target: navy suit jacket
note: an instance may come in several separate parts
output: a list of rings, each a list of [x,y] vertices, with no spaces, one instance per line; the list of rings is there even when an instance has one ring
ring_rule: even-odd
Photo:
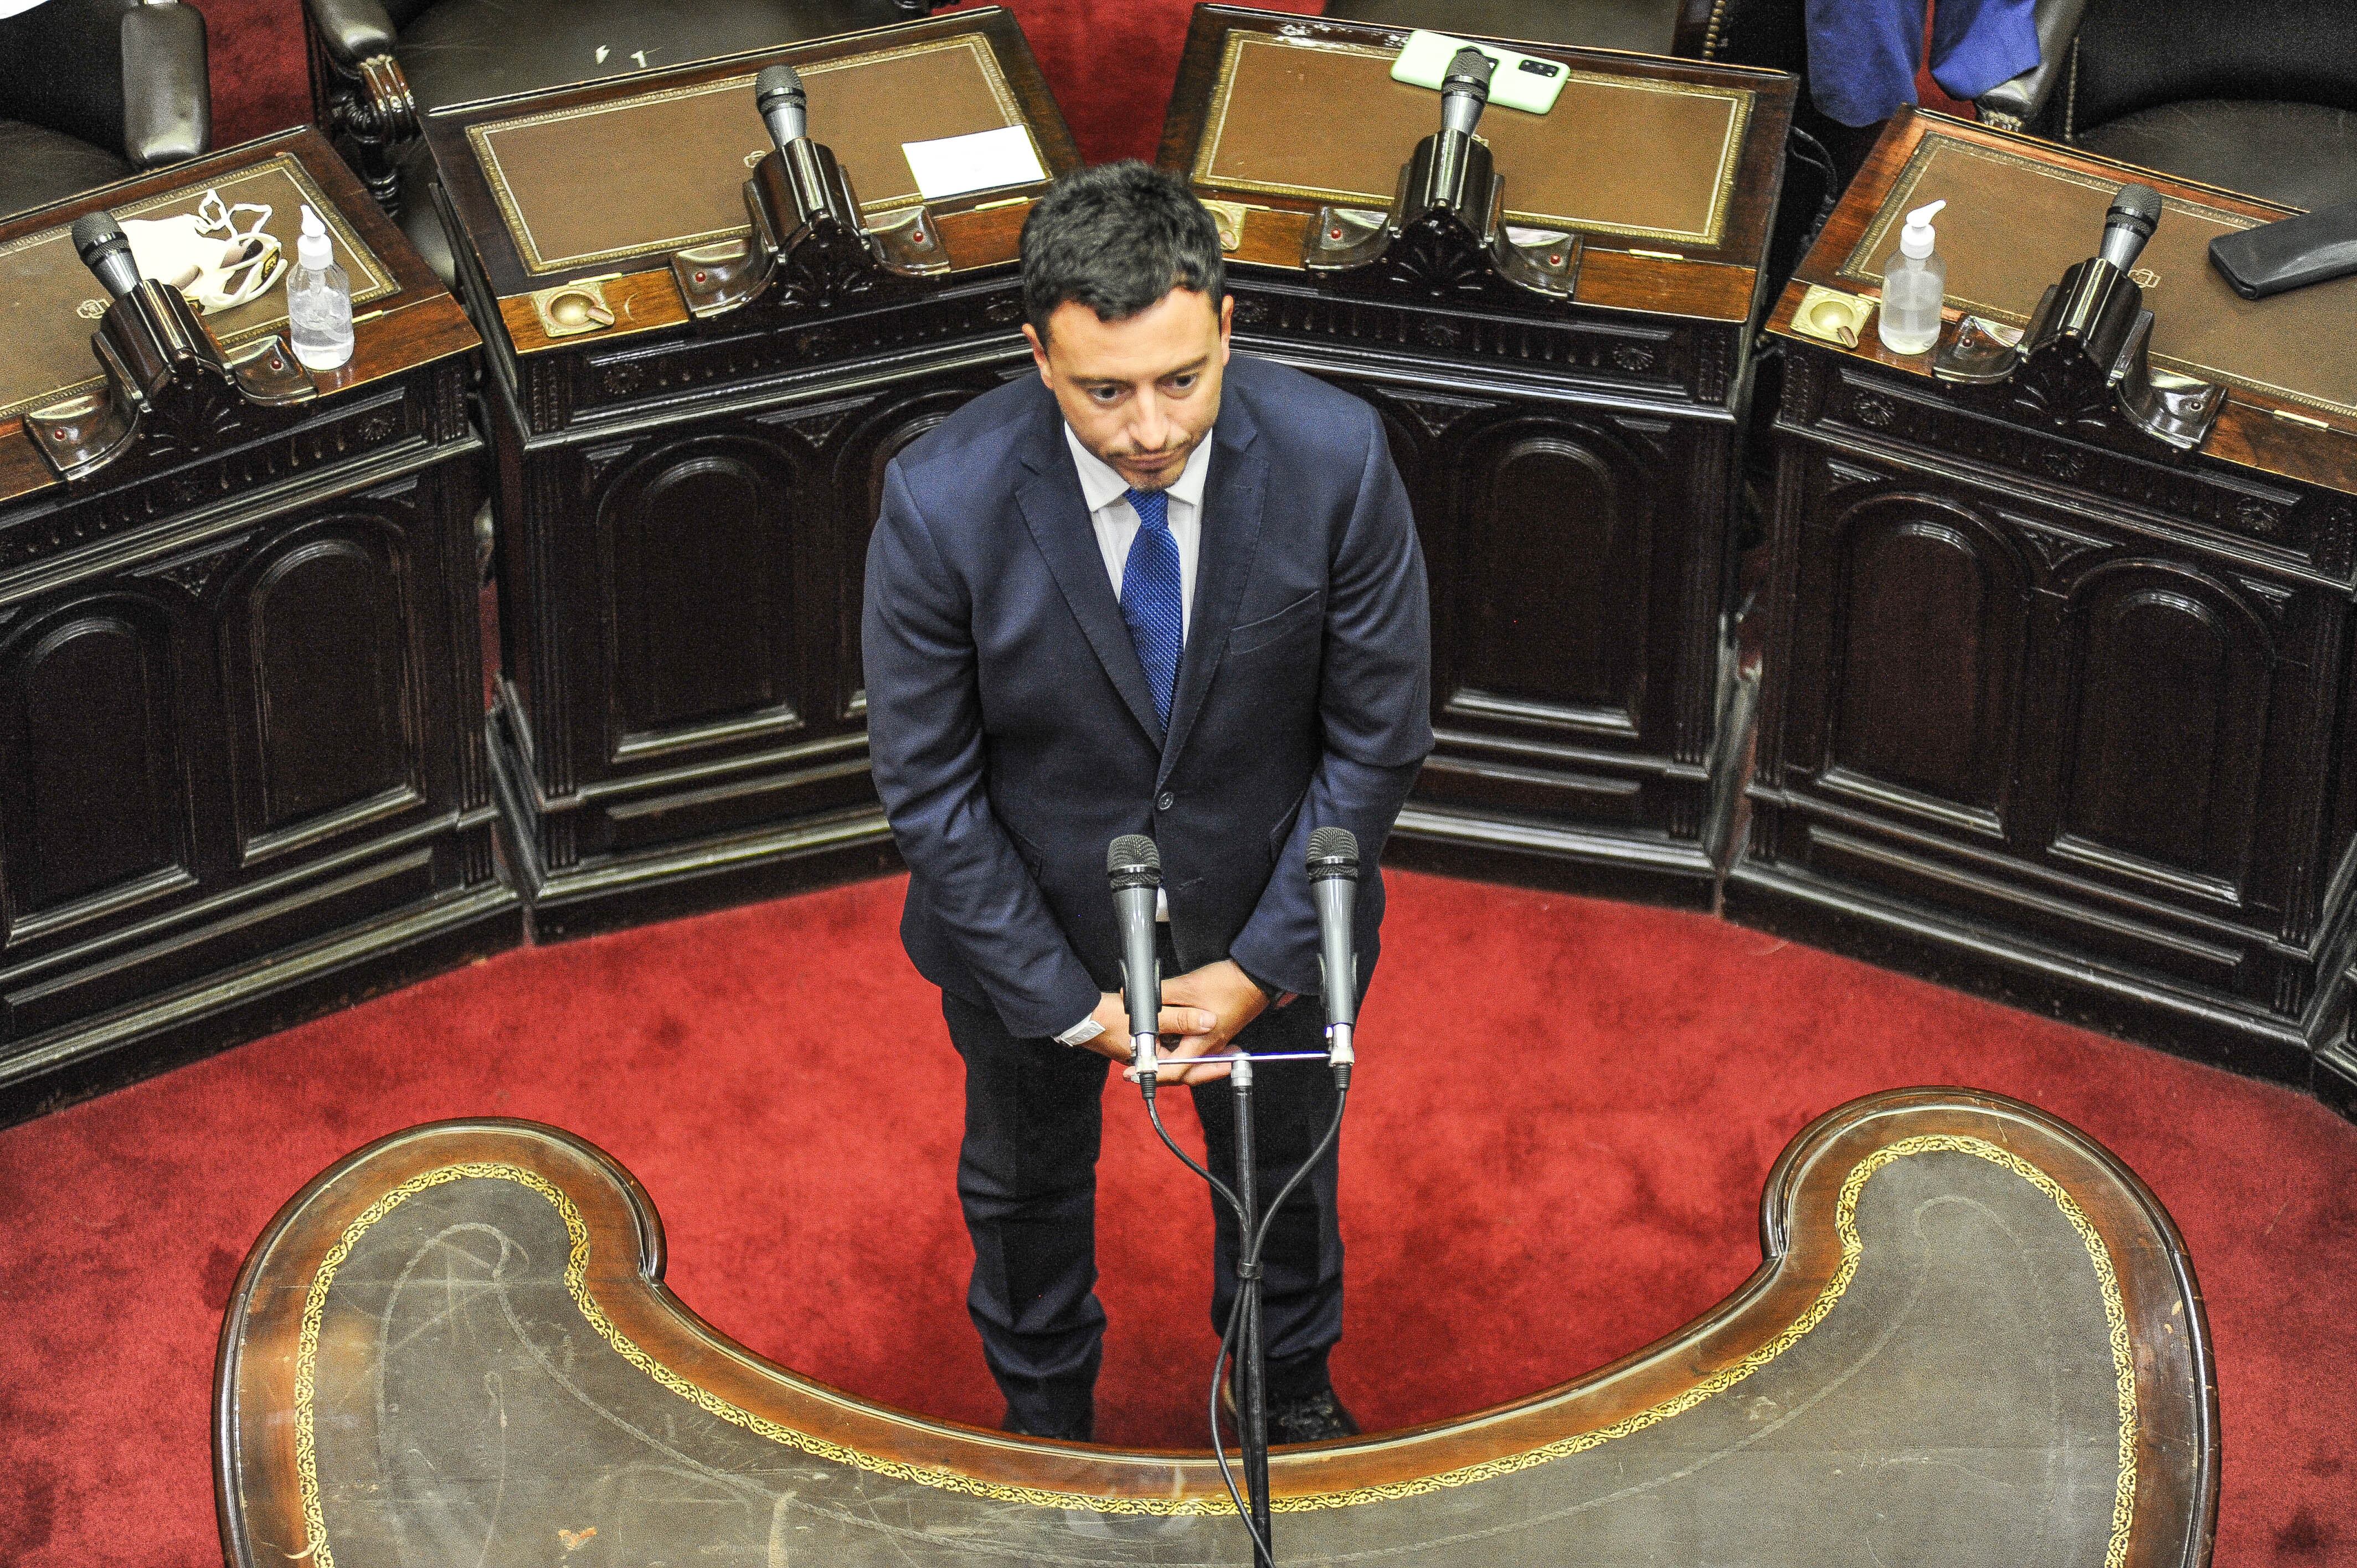
[[[1181,971],[1231,957],[1254,976],[1309,994],[1322,989],[1304,851],[1313,827],[1348,827],[1361,846],[1357,925],[1361,991],[1373,968],[1383,899],[1376,857],[1431,743],[1426,577],[1409,506],[1377,415],[1363,403],[1291,369],[1238,355],[1227,366],[1205,489],[1194,599],[1167,735],[1110,584],[1052,393],[1032,374],[974,399],[890,463],[866,567],[862,644],[874,777],[911,876],[901,934],[916,967],[942,989],[993,1007],[1016,1036],[1052,1036],[1082,1021],[1119,982],[1121,947],[1104,870],[1109,841],[1140,832],[1157,840]]]

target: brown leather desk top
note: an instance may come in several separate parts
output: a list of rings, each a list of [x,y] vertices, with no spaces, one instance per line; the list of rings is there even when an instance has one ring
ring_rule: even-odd
[[[70,233],[71,220],[91,207],[81,205],[64,218],[54,215],[32,231],[0,240],[0,340],[8,346],[0,361],[0,421],[95,386],[102,380],[89,341],[107,301],[104,291],[76,253]],[[301,205],[310,203],[332,231],[337,262],[350,275],[356,315],[398,291],[389,271],[360,240],[349,221],[293,150],[281,151],[227,167],[212,157],[173,168],[167,189],[108,206],[117,218],[160,218],[194,211],[208,191],[219,191],[222,201],[270,207],[264,228],[280,241],[290,266],[301,226]],[[282,328],[287,317],[283,283],[248,302],[207,318],[209,326],[225,346],[233,346]]]
[[[2020,326],[2068,266],[2095,252],[2109,200],[2121,184],[2140,180],[2162,192],[2167,209],[2135,272],[2154,317],[2153,361],[2231,386],[2230,403],[2203,450],[2204,456],[2357,493],[2357,278],[2339,280],[2261,301],[2241,300],[2211,268],[2205,249],[2212,237],[2285,217],[2288,209],[1934,114],[1904,113],[1885,134],[1780,302],[1770,329],[1821,349],[1929,376],[1928,356],[1890,356],[1869,328],[1861,345],[1846,350],[1792,331],[1792,317],[1808,285],[1873,296],[1905,211],[1941,199],[1949,204],[1936,220],[1951,318],[1966,312]]]
[[[20,414],[101,383],[91,338],[103,307],[103,291],[74,252],[69,231],[74,219],[102,209],[122,216],[156,217],[193,209],[208,190],[219,189],[224,200],[267,204],[273,210],[266,225],[292,256],[303,201],[311,203],[332,230],[337,261],[350,274],[355,303],[356,349],[353,359],[337,371],[312,373],[321,395],[330,396],[476,349],[480,341],[463,311],[317,130],[307,128],[274,135],[78,196],[66,202],[0,221],[0,505],[59,483],[22,434]],[[207,318],[207,325],[225,345],[234,346],[284,328],[285,297],[281,285],[246,304]]]
[[[746,232],[743,183],[771,144],[754,106],[753,78],[770,62],[792,63],[808,87],[810,134],[834,151],[869,217],[914,205],[920,196],[902,144],[1023,125],[1050,177],[1080,162],[1017,26],[996,6],[803,44],[438,111],[425,130],[446,188],[493,295],[510,301],[567,279],[619,275],[630,278],[633,307],[623,331],[685,320],[666,271],[671,252]],[[1039,183],[956,196],[932,204],[958,270],[1012,260],[1011,240],[962,248],[954,214],[1023,201],[1045,187]],[[662,286],[637,287],[637,275],[662,271]],[[518,331],[519,352],[544,346]]]
[[[1842,278],[1878,287],[1906,210],[1945,198],[1949,204],[1937,219],[1951,305],[2011,324],[2025,325],[2043,293],[2069,266],[2093,253],[2108,204],[2124,179],[2110,170],[2062,166],[1936,132],[1920,141],[1860,240],[1840,266]],[[2357,419],[2357,353],[2319,352],[2328,343],[2357,344],[2357,277],[2344,278],[2263,301],[2247,301],[2235,295],[2207,260],[2210,241],[2268,220],[2188,195],[2172,194],[2135,272],[2154,317],[2154,356],[2168,367]]]
[[[755,109],[752,69],[698,84],[655,88],[587,106],[540,111],[471,126],[467,136],[497,197],[511,234],[529,270],[539,275],[655,251],[667,252],[746,231],[743,181],[772,144]],[[810,134],[831,147],[848,173],[866,217],[918,201],[920,192],[900,145],[1022,124],[1024,120],[993,54],[979,36],[968,35],[889,47],[801,67],[808,92]]]
[[[1622,235],[1669,245],[1716,246],[1722,237],[1755,91],[1587,70],[1573,71],[1554,108],[1544,116],[1499,106],[1486,112],[1480,129],[1506,180],[1508,216],[1518,222]],[[1193,175],[1207,188],[1299,197],[1379,209],[1389,207],[1403,160],[1437,124],[1437,95],[1390,78],[1397,49],[1240,31],[1229,34]]]
[[[1782,73],[1606,50],[1514,43],[1513,48],[1565,62],[1571,70],[1555,105],[1543,116],[1492,104],[1478,131],[1491,148],[1511,222],[1577,231],[1588,241],[1574,304],[1740,323],[1751,317],[1767,235],[1781,178],[1781,148],[1797,87]],[[1391,80],[1390,67],[1408,35],[1405,29],[1211,5],[1198,5],[1157,161],[1189,174],[1195,189],[1222,215],[1233,260],[1297,270],[1305,227],[1325,203],[1383,210],[1391,205],[1402,166],[1438,124],[1438,94]]]

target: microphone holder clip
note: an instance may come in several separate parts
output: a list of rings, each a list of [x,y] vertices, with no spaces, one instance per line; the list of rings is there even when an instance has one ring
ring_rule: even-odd
[[[109,305],[91,341],[106,385],[26,413],[24,429],[53,472],[67,481],[86,478],[129,454],[144,435],[150,437],[157,457],[179,458],[208,446],[234,416],[224,419],[224,408],[277,410],[307,403],[317,394],[313,381],[278,334],[226,350],[178,288],[149,279]]]
[[[1581,237],[1565,231],[1514,228],[1503,222],[1505,180],[1494,171],[1490,145],[1470,133],[1445,128],[1422,140],[1402,170],[1393,204],[1387,214],[1349,207],[1322,206],[1302,248],[1304,270],[1330,286],[1351,292],[1452,302],[1482,299],[1568,303],[1574,295],[1583,250]]]
[[[2228,400],[2225,387],[2150,365],[2148,349],[2155,316],[2142,305],[2141,285],[2110,261],[2097,255],[2075,263],[2045,294],[2017,345],[1996,325],[1968,314],[1932,356],[1934,378],[1961,387],[1993,389],[1982,396],[2007,412],[2098,442],[2152,456],[2151,448],[2131,432],[2160,444],[2169,455],[2187,455],[2201,447]]]
[[[804,136],[774,148],[763,156],[742,188],[750,228],[747,238],[679,250],[670,263],[691,317],[703,321],[763,302],[790,311],[821,310],[885,302],[910,292],[917,282],[950,273],[948,255],[931,210],[921,204],[880,229],[866,226],[848,176],[828,146]]]

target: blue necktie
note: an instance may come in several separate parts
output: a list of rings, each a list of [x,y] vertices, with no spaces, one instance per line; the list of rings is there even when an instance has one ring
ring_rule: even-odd
[[[1120,607],[1147,679],[1157,715],[1167,731],[1185,634],[1179,549],[1168,523],[1168,496],[1161,490],[1143,492],[1132,489],[1125,496],[1141,521],[1124,566]]]

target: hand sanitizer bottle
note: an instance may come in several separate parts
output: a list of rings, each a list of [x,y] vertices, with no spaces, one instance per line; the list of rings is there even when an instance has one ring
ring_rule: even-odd
[[[1946,205],[1943,199],[1909,212],[1899,249],[1885,263],[1878,331],[1882,344],[1895,353],[1909,355],[1923,353],[1936,345],[1942,329],[1945,262],[1934,252],[1935,235],[1931,220]]]
[[[316,211],[305,204],[301,233],[297,244],[297,264],[288,272],[286,285],[289,331],[296,358],[309,370],[333,370],[349,361],[354,348],[350,290],[347,274],[333,263],[329,236]]]

